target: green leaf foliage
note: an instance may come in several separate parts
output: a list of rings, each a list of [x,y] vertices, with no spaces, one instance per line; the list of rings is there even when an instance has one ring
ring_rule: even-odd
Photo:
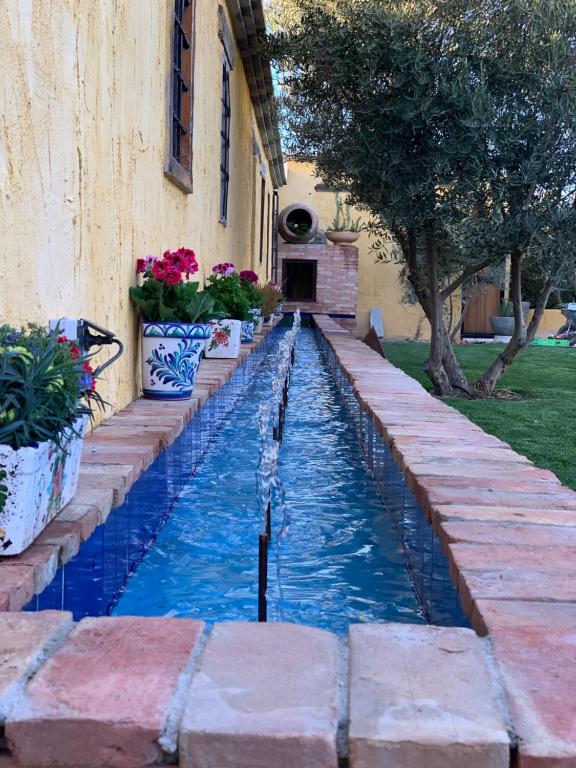
[[[71,427],[76,417],[83,414],[92,415],[93,406],[103,407],[104,403],[100,397],[92,388],[92,376],[85,371],[88,359],[71,353],[73,346],[70,342],[58,341],[56,335],[47,332],[38,326],[30,325],[27,329],[17,330],[8,326],[0,326],[0,444],[8,445],[15,449],[48,440],[60,445],[64,430]]]
[[[170,285],[150,277],[146,277],[142,286],[135,286],[130,288],[130,297],[145,321],[157,322],[202,323],[223,316],[212,295],[205,291],[199,291],[197,282],[180,281],[177,285]]]
[[[241,285],[249,304],[249,308],[261,308],[263,300],[261,287],[257,283],[253,283],[247,280],[241,280]]]
[[[224,317],[243,321],[251,319],[249,309],[255,305],[250,304],[248,295],[238,274],[236,273],[229,275],[214,274],[208,277],[206,291],[213,299]]]

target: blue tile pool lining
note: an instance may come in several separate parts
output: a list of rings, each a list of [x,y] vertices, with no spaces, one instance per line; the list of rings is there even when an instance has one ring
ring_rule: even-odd
[[[76,619],[89,615],[103,615],[109,613],[130,574],[134,571],[166,522],[176,498],[196,471],[209,447],[281,332],[277,329],[269,334],[259,347],[236,371],[232,378],[217,391],[196,414],[174,444],[164,452],[134,485],[121,506],[113,510],[106,524],[98,528],[76,558],[60,568],[54,582],[27,606],[28,611],[54,608],[72,610]],[[336,383],[363,452],[367,469],[372,477],[401,542],[414,588],[427,619],[433,623],[448,625],[466,625],[457,594],[450,580],[447,561],[440,549],[440,545],[394,462],[388,447],[375,428],[372,418],[363,411],[344,372],[323,335],[317,331],[318,341]]]
[[[441,549],[440,541],[425,517],[412,492],[407,488],[402,472],[396,465],[389,447],[377,429],[373,417],[364,411],[354,392],[353,387],[330,345],[322,332],[318,331],[319,343],[338,388],[362,449],[367,467],[374,481],[402,545],[414,587],[427,619],[430,623],[449,626],[470,626],[462,609],[459,597],[450,577],[448,561]]]
[[[196,413],[173,444],[160,454],[154,462],[133,485],[122,504],[112,510],[105,524],[98,526],[88,541],[82,545],[77,556],[59,568],[54,579],[46,589],[32,599],[24,609],[33,611],[50,609],[71,610],[77,620],[85,616],[104,615],[108,613],[129,576],[135,569],[156,538],[169,516],[174,503],[184,486],[195,473],[206,452],[282,331],[276,326],[261,342],[236,370],[230,379],[217,390]]]

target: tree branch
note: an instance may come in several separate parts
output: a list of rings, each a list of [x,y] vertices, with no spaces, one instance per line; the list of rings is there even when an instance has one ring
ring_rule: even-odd
[[[492,258],[488,258],[480,262],[466,268],[458,278],[452,283],[451,283],[442,291],[441,296],[443,302],[469,278],[486,268],[492,263]]]

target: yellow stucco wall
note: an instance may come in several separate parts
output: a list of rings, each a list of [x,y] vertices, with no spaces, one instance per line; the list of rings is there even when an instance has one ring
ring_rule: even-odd
[[[0,321],[16,324],[62,316],[86,317],[115,331],[127,346],[123,359],[107,372],[99,389],[116,408],[125,404],[139,392],[138,323],[128,297],[128,287],[135,282],[134,268],[136,257],[185,245],[196,250],[202,278],[217,261],[233,261],[239,268],[256,267],[260,214],[252,210],[254,199],[259,207],[260,175],[252,149],[252,133],[259,134],[239,54],[231,78],[231,170],[228,226],[219,223],[220,103],[222,47],[218,38],[217,0],[197,0],[195,68],[193,194],[187,196],[163,175],[168,148],[172,0],[0,0],[0,103],[2,107],[0,129],[0,261],[2,276],[0,292]],[[267,168],[267,193],[272,192]]]
[[[557,332],[566,322],[566,320],[559,309],[546,309],[542,318],[536,336],[545,338],[552,334]],[[531,310],[527,317],[527,322],[529,322],[533,314]]]
[[[418,305],[408,305],[401,301],[403,290],[399,280],[400,267],[392,262],[376,263],[368,234],[363,232],[356,244],[359,249],[359,264],[357,314],[358,334],[362,336],[369,331],[369,312],[372,307],[380,307],[383,317],[385,337],[390,338],[413,339],[416,335],[421,339],[429,339],[429,325]],[[314,175],[314,165],[291,161],[287,163],[287,186],[280,189],[280,209],[292,203],[298,202],[309,204],[318,214],[321,228],[326,229],[335,216],[335,195],[331,192],[318,192],[313,188],[322,181]],[[352,212],[353,218],[361,216],[360,212]]]

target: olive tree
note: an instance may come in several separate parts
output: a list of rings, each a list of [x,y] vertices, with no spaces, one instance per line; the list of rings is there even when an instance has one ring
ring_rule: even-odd
[[[575,125],[576,105],[575,74],[576,4],[560,0],[476,0],[445,0],[441,2],[402,0],[275,0],[276,24],[268,46],[282,73],[283,111],[290,154],[314,161],[323,181],[348,193],[349,201],[372,213],[374,233],[391,233],[406,276],[431,325],[431,345],[426,370],[438,394],[470,388],[456,360],[445,320],[445,302],[478,272],[509,257],[511,265],[511,298],[514,304],[515,330],[512,340],[473,387],[475,393],[491,393],[503,371],[534,336],[551,291],[574,270]],[[527,255],[541,274],[541,293],[530,325],[526,328],[521,308],[521,271]]]

